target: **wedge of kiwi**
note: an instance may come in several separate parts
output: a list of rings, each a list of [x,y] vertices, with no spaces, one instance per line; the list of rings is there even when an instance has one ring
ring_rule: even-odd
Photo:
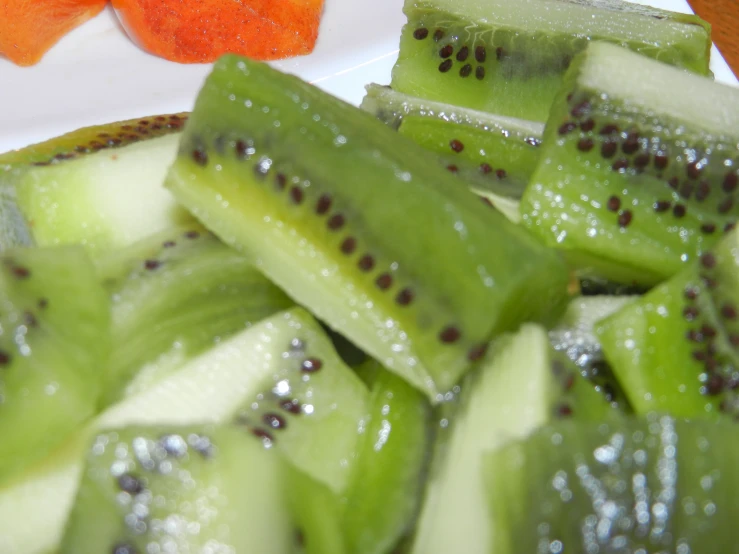
[[[707,251],[735,223],[739,207],[736,196],[739,185],[739,90],[684,71],[607,43],[593,43],[573,64],[548,120],[539,163],[521,203],[522,223],[553,248],[562,249],[583,274],[595,275],[631,285],[651,286],[675,274],[687,262]]]
[[[491,336],[525,321],[557,317],[566,296],[567,270],[558,256],[470,194],[451,176],[439,172],[433,157],[368,114],[266,65],[228,55],[218,62],[201,92],[166,183],[177,199],[225,242],[249,254],[266,275],[325,322],[437,401],[483,353]]]
[[[124,246],[153,233],[175,225],[191,223],[193,218],[175,203],[171,195],[162,186],[164,174],[174,158],[181,131],[187,119],[187,113],[155,116],[84,128],[48,141],[0,155],[0,250],[16,245],[38,245],[83,244],[91,255],[108,252],[112,248]]]
[[[536,431],[530,438],[512,443],[486,455],[483,465],[490,515],[489,524],[496,529],[494,547],[489,551],[498,554],[529,552],[597,552],[640,553],[663,552],[687,553],[710,552],[734,553],[738,551],[733,530],[737,510],[736,491],[739,484],[739,461],[736,450],[739,428],[733,423],[689,422],[652,413],[647,419],[625,419],[613,422],[560,421]]]
[[[709,74],[710,26],[697,16],[666,11],[617,0],[406,0],[404,6],[408,21],[402,31],[399,57],[392,74],[392,87],[401,92],[430,99],[530,120],[545,121],[564,74],[575,56],[592,41],[605,41],[621,45],[641,54],[704,75]]]

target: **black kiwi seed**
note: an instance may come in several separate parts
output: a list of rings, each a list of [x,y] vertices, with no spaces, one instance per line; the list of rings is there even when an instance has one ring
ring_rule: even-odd
[[[162,242],[162,247],[165,248],[172,248],[176,246],[176,242],[171,240],[170,240]]]
[[[468,57],[469,53],[469,49],[467,46],[463,46],[458,52],[456,56],[456,59],[461,62],[465,61]]]
[[[414,295],[411,289],[405,288],[398,293],[396,297],[396,303],[403,306],[409,305],[413,301]]]
[[[356,239],[352,237],[347,237],[342,243],[340,248],[343,253],[348,255],[354,252],[356,248]]]
[[[458,166],[457,166],[453,164],[450,164],[446,166],[446,169],[452,173],[457,173],[458,171]]]
[[[626,210],[619,214],[618,221],[619,226],[623,227],[627,227],[631,223],[633,216],[631,210]]]
[[[700,176],[702,169],[702,165],[698,162],[692,162],[687,165],[686,170],[688,177],[692,179],[696,179]]]
[[[194,149],[192,152],[192,158],[198,165],[203,166],[207,165],[208,159],[207,153],[201,149]]]
[[[345,223],[345,217],[341,214],[336,214],[328,218],[327,225],[330,230],[337,230],[343,227]]]
[[[722,184],[722,188],[726,193],[730,193],[734,191],[739,183],[739,178],[735,172],[729,172],[725,177]]]
[[[571,112],[570,112],[572,116],[578,118],[583,116],[590,112],[591,108],[591,103],[587,100],[583,100],[572,108]]]
[[[200,234],[198,231],[188,231],[184,233],[184,237],[188,239],[195,239],[199,238]]]
[[[135,495],[140,493],[144,490],[144,486],[142,482],[135,476],[129,473],[124,473],[118,477],[117,481],[118,485],[121,490],[130,494]]]
[[[620,209],[621,204],[621,200],[616,196],[612,196],[608,199],[607,204],[607,208],[609,211],[616,212]]]
[[[319,371],[322,367],[322,360],[315,358],[308,358],[302,362],[300,369],[306,373],[313,373]]]
[[[705,275],[701,275],[701,280],[702,278],[703,283],[707,288],[712,289],[716,288],[717,284],[717,283],[714,279],[709,276]]]
[[[11,360],[11,356],[6,352],[2,350],[0,350],[0,367],[8,366]]]
[[[484,46],[477,46],[475,49],[475,57],[476,61],[480,63],[484,63],[486,59],[486,50]]]
[[[639,136],[637,133],[629,133],[624,141],[622,145],[622,150],[625,154],[629,155],[634,153],[639,150],[639,144],[638,140]]]
[[[329,211],[332,204],[332,200],[329,195],[323,194],[325,195],[320,196],[316,204],[315,212],[319,215],[324,215]]]
[[[413,34],[414,38],[418,40],[422,40],[428,37],[429,31],[428,33],[428,29],[424,28],[419,28],[415,30]]]
[[[392,286],[393,279],[391,275],[387,273],[382,273],[376,280],[376,285],[382,290],[386,290]]]
[[[602,127],[599,134],[604,136],[616,134],[619,132],[619,127],[614,124],[606,124],[606,125]]]
[[[711,234],[715,232],[716,228],[715,224],[711,223],[706,223],[701,225],[701,231],[706,234]]]
[[[565,135],[575,130],[577,125],[573,122],[569,122],[569,121],[564,123],[559,127],[558,132],[561,135]]]
[[[727,303],[722,306],[721,310],[721,314],[725,319],[734,320],[737,318],[737,311],[735,307]]]
[[[698,343],[702,343],[704,341],[704,337],[700,332],[693,329],[691,329],[686,333],[686,337],[689,341]]]
[[[375,262],[374,258],[368,254],[364,254],[358,262],[358,267],[363,271],[367,272],[373,269]]]
[[[464,78],[468,77],[471,73],[472,71],[472,67],[470,64],[466,64],[459,70],[459,75]]]
[[[724,388],[725,384],[724,380],[721,376],[716,374],[711,374],[705,384],[705,389],[707,394],[711,396],[715,396],[721,393]]]
[[[38,322],[35,316],[31,312],[27,311],[25,311],[23,317],[24,324],[28,327],[30,327],[34,328],[38,326]]]
[[[727,233],[731,231],[735,228],[735,223],[731,222],[727,223],[726,223],[724,227],[724,232]]]
[[[152,271],[160,267],[162,263],[157,260],[151,259],[145,260],[144,267],[147,270]]]
[[[629,164],[628,160],[622,158],[617,160],[612,164],[612,170],[615,171],[622,171],[626,170],[629,166]]]
[[[708,269],[714,268],[716,264],[716,260],[715,256],[711,253],[706,253],[701,256],[701,265]]]
[[[699,292],[697,291],[699,290],[694,287],[686,287],[684,294],[685,298],[689,300],[695,300],[698,296]]]
[[[482,173],[484,174],[488,174],[492,172],[493,170],[492,166],[486,163],[482,163],[479,168]]]
[[[439,65],[439,71],[443,73],[447,72],[452,68],[453,62],[449,59],[447,59]]]
[[[468,351],[467,357],[469,361],[474,362],[482,358],[485,354],[487,352],[488,344],[483,344],[473,348]]]
[[[460,141],[456,139],[452,139],[450,142],[450,146],[451,148],[454,152],[459,153],[463,151],[464,149],[464,144]]]
[[[42,299],[39,299],[37,304],[39,309],[43,309],[42,310],[48,307],[48,299],[44,298],[40,298]]]
[[[586,152],[590,151],[594,147],[594,143],[592,139],[588,138],[583,138],[578,141],[577,148],[581,151]]]
[[[700,313],[699,309],[694,306],[689,306],[683,309],[683,314],[684,318],[688,321],[693,321]]]
[[[583,121],[580,125],[580,129],[584,132],[588,132],[592,130],[595,126],[595,122],[592,118],[585,121]]]
[[[733,206],[733,198],[731,197],[727,197],[719,203],[718,208],[718,212],[723,214],[729,212]]]
[[[278,190],[284,190],[287,184],[287,178],[285,174],[281,173],[277,173],[275,177],[275,183]]]
[[[276,429],[283,429],[288,425],[283,417],[277,414],[271,413],[267,413],[262,416],[262,421],[271,428]]]
[[[711,326],[707,324],[705,324],[701,326],[701,333],[705,336],[709,338],[715,338],[717,333],[716,329]]]
[[[567,404],[561,404],[556,408],[556,413],[558,417],[568,417],[572,415],[573,414],[573,410],[571,406]]]
[[[650,155],[647,153],[641,153],[634,158],[633,162],[636,168],[644,168],[649,165],[650,159]]]
[[[673,177],[668,180],[668,184],[673,190],[677,190],[679,187],[679,180],[677,177]]]
[[[602,144],[601,150],[601,155],[605,158],[610,158],[614,156],[617,150],[617,144],[611,141],[607,141]]]
[[[695,198],[698,202],[702,202],[709,196],[710,192],[710,185],[705,181],[701,181],[698,186],[695,194]]]
[[[496,60],[500,61],[505,55],[506,54],[503,48],[501,47],[497,47],[496,50]]]
[[[111,549],[111,554],[138,554],[138,552],[134,546],[126,543],[119,543],[114,545],[112,551]]]
[[[483,80],[485,77],[485,70],[483,66],[477,66],[476,70],[475,71],[475,75],[478,80]]]
[[[265,430],[260,428],[251,429],[251,433],[258,438],[262,439],[264,441],[274,442],[274,438],[272,434]]]
[[[444,36],[444,32],[440,29],[437,29],[434,33],[433,37],[436,42],[440,41]]]
[[[448,58],[452,55],[454,50],[452,45],[446,45],[440,49],[439,53],[440,57],[444,59]]]
[[[666,168],[668,164],[668,159],[666,155],[662,152],[658,152],[654,157],[654,165],[656,169],[662,170]]]
[[[301,408],[297,400],[283,400],[280,404],[281,408],[286,411],[293,414],[301,414]]]
[[[290,196],[293,203],[298,204],[302,203],[303,197],[303,193],[302,189],[298,186],[293,186],[290,190]]]
[[[248,146],[243,140],[238,140],[235,145],[235,150],[237,158],[242,160],[248,158]]]
[[[507,175],[506,171],[503,169],[497,169],[495,173],[497,178],[500,180],[504,179]]]
[[[683,183],[678,192],[680,196],[686,199],[690,199],[695,188],[693,184],[689,182]]]
[[[439,339],[444,343],[453,343],[459,340],[461,336],[459,329],[453,326],[448,326],[442,330],[439,334]]]
[[[14,277],[18,279],[25,279],[30,276],[30,272],[27,268],[20,266],[14,266],[11,270]]]
[[[680,204],[676,204],[673,208],[673,216],[677,218],[681,218],[685,216],[686,212],[686,209],[684,205]]]

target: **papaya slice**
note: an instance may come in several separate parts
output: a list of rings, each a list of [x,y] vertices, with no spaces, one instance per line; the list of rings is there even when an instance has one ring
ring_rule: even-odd
[[[200,63],[213,62],[224,53],[234,53],[260,60],[272,60],[307,54],[313,50],[317,36],[324,0],[202,0],[195,2],[180,0],[113,0],[112,4],[126,32],[144,50],[169,60],[182,63]]]
[[[2,0],[0,4],[0,55],[4,55],[17,65],[28,66],[38,63],[46,52],[65,34],[98,14],[105,6],[108,0]]]

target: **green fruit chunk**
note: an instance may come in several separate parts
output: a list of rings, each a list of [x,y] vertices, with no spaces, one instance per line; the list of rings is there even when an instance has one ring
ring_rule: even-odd
[[[733,230],[717,246],[674,277],[602,321],[596,328],[605,354],[635,411],[640,414],[656,411],[687,417],[718,417],[722,414],[731,417],[739,415],[739,326],[737,321],[739,302],[739,233]]]
[[[174,158],[186,114],[173,114],[84,128],[52,140],[0,155],[0,250],[19,244],[45,246],[82,243],[93,257],[106,252],[112,248],[124,246],[163,229],[192,221],[192,217],[175,203],[171,195],[161,187],[167,169]]]
[[[392,74],[392,88],[401,92],[433,100],[530,120],[545,121],[565,73],[573,58],[592,41],[604,41],[621,45],[641,54],[702,75],[709,75],[710,26],[697,16],[656,9],[617,0],[406,0],[403,8],[408,20],[402,31],[399,57]]]
[[[736,451],[739,429],[736,425],[681,421],[664,416],[654,415],[645,420],[626,419],[611,423],[564,421],[539,430],[528,439],[510,444],[497,451],[486,454],[483,466],[491,515],[489,523],[496,531],[492,552],[499,554],[527,552],[622,552],[626,553],[673,552],[682,553],[737,552],[736,539],[732,531],[736,518],[736,491],[739,484],[739,462]]]
[[[209,348],[270,315],[291,307],[293,303],[283,292],[257,271],[249,260],[224,244],[198,224],[192,226],[170,229],[146,238],[126,248],[112,252],[98,260],[99,273],[112,300],[112,329],[114,348],[107,370],[101,406],[105,407],[122,397],[143,390]]]
[[[521,203],[523,224],[553,248],[562,249],[585,274],[595,274],[617,282],[650,286],[674,275],[685,263],[709,249],[736,220],[739,205],[734,198],[739,178],[737,163],[739,155],[739,91],[608,44],[594,43],[573,63],[547,125],[540,161]]]
[[[550,346],[546,330],[539,325],[526,324],[517,333],[499,338],[479,369],[461,383],[462,395],[456,413],[450,417],[449,431],[437,441],[436,452],[412,551],[419,554],[462,552],[466,554],[489,553],[497,527],[489,527],[481,471],[482,453],[516,439],[522,438],[552,419],[572,417],[585,420],[600,420],[612,416],[608,403]]]
[[[60,554],[139,552],[224,552],[289,554],[292,543],[292,528],[281,484],[283,473],[279,458],[241,430],[229,427],[126,427],[97,434],[88,454],[82,480],[60,549]]]
[[[45,249],[13,249],[0,256],[0,434],[3,454],[0,458],[0,481],[29,464],[42,458],[95,413],[109,350],[109,302],[95,275],[94,267],[82,248],[71,246]]]
[[[567,273],[557,254],[545,248],[459,186],[453,176],[440,174],[429,154],[372,117],[291,76],[280,73],[266,65],[228,55],[216,63],[201,92],[181,144],[180,153],[167,178],[167,186],[182,203],[225,242],[253,256],[259,269],[291,296],[374,357],[437,401],[482,354],[490,337],[523,321],[557,317],[566,294]]]

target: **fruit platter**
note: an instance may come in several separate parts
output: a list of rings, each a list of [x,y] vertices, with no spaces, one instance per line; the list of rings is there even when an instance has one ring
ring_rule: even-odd
[[[124,0],[116,1],[33,57],[0,59],[0,101],[0,132],[0,554],[602,554],[739,554],[734,534],[739,472],[739,86],[712,42],[711,27],[679,0],[392,0],[348,3],[326,0],[314,27],[288,27],[288,47],[212,54],[205,32],[186,42],[190,51],[168,50],[159,12],[134,12]],[[187,11],[182,19],[195,29],[211,20]],[[293,10],[322,3],[284,0]],[[258,35],[263,19],[243,23]]]

